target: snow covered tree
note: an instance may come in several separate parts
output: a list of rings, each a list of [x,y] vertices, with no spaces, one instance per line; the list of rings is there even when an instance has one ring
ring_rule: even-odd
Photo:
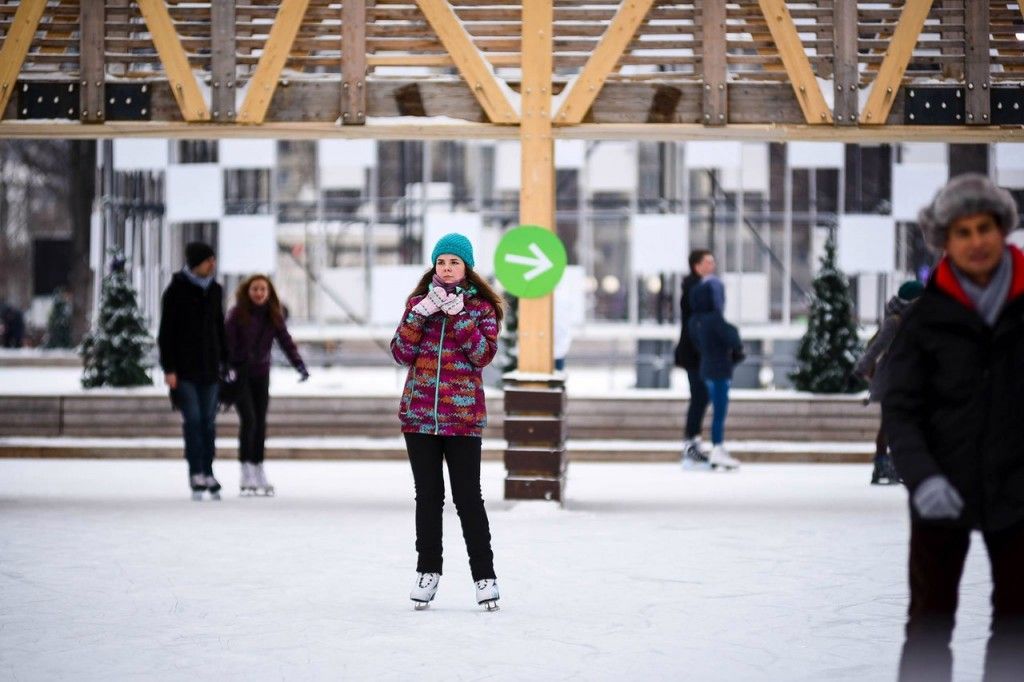
[[[807,331],[801,340],[797,355],[797,371],[789,375],[797,389],[817,393],[842,393],[859,391],[862,387],[861,382],[853,377],[853,367],[862,350],[854,317],[854,308],[847,278],[838,268],[836,262],[836,247],[834,239],[831,235],[826,243],[820,269],[815,278]]]
[[[110,273],[103,279],[99,316],[95,330],[89,333],[83,343],[81,353],[84,363],[82,385],[87,388],[109,385],[121,387],[151,385],[152,380],[148,373],[150,366],[146,359],[153,343],[138,307],[136,293],[125,270],[125,258],[119,254],[113,254]]]
[[[73,345],[71,337],[71,310],[66,293],[62,290],[58,290],[55,294],[54,299],[48,319],[45,347],[53,349],[60,348],[71,348]]]

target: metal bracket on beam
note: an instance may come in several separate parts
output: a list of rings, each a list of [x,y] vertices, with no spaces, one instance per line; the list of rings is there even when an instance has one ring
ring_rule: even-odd
[[[79,87],[77,83],[61,83],[23,82],[18,85],[17,117],[24,120],[37,119],[78,119],[80,110]]]
[[[909,87],[905,90],[904,103],[904,123],[908,125],[956,125],[965,123],[965,104],[963,88],[959,87],[925,88],[920,89]]]
[[[106,96],[105,103],[107,119],[117,121],[147,121],[152,119],[152,107],[151,100],[152,88],[150,84],[116,83],[107,83],[106,88]]]
[[[1024,125],[1024,88],[1018,87],[1012,87],[1006,88],[1000,87],[991,89],[991,121],[993,125]]]

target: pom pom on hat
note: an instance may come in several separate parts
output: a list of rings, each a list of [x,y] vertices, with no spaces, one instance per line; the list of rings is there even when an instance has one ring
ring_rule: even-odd
[[[456,233],[449,233],[440,238],[434,248],[431,255],[431,263],[434,264],[439,256],[445,254],[450,254],[458,257],[469,267],[474,267],[473,248],[471,243],[468,238],[463,235]]]

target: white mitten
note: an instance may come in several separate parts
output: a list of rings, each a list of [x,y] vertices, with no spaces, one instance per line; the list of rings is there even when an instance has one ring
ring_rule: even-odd
[[[433,289],[429,290],[426,296],[412,308],[413,312],[423,316],[428,317],[438,312],[441,306],[446,300],[443,289],[436,287]]]
[[[451,316],[457,315],[463,311],[464,307],[464,299],[462,294],[451,294],[440,306],[442,311]]]

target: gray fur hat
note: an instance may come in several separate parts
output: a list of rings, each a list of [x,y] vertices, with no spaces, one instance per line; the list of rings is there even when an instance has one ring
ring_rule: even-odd
[[[1018,223],[1016,203],[1009,192],[997,186],[986,176],[974,172],[954,177],[938,192],[932,202],[918,213],[918,223],[926,244],[934,253],[944,252],[949,225],[960,217],[977,213],[989,213],[994,216],[1004,235],[1015,229]]]

